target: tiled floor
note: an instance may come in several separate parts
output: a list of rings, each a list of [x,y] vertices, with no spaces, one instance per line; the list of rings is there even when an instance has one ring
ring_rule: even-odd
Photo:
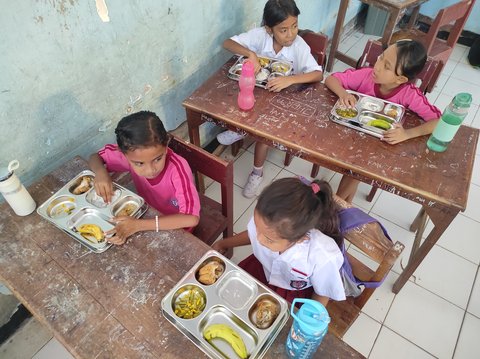
[[[344,337],[345,341],[368,358],[457,358],[478,358],[480,351],[480,277],[478,273],[480,261],[480,242],[476,236],[480,231],[480,149],[478,149],[467,210],[458,216],[398,295],[391,293],[392,286],[401,271],[401,264],[407,260],[414,236],[408,228],[420,205],[379,190],[372,204],[364,199],[371,187],[362,184],[353,203],[380,219],[394,239],[401,241],[406,245],[406,249],[383,284],[369,301],[358,319]],[[475,101],[464,124],[480,128],[480,70],[472,68],[466,61],[467,47],[457,45],[435,89],[427,97],[443,110],[456,92],[466,91],[473,94]],[[235,160],[235,212],[235,232],[244,230],[256,203],[256,199],[245,199],[240,192],[253,163],[253,146],[247,146]],[[297,175],[309,176],[311,165],[296,157],[288,168],[283,166],[283,153],[271,149],[265,169],[266,177],[263,186],[278,178]],[[55,339],[51,339],[39,352],[32,348],[30,356],[16,356],[20,358],[32,358],[66,359],[71,357]],[[360,55],[369,36],[355,33],[341,43],[340,49],[355,57]],[[318,177],[328,179],[335,190],[341,176],[322,168]],[[234,250],[234,260],[239,261],[251,252],[248,246]],[[218,199],[220,189],[214,184],[207,188],[207,194]],[[340,72],[347,67],[338,61],[333,69]],[[25,345],[18,340],[16,346],[30,345],[25,338]]]

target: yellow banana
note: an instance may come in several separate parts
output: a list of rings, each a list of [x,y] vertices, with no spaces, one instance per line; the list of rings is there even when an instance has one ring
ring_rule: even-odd
[[[247,350],[242,338],[236,331],[229,326],[224,324],[214,324],[207,327],[203,332],[203,334],[206,340],[210,341],[211,339],[218,338],[222,339],[229,343],[240,358],[244,359],[248,358]]]
[[[389,130],[391,128],[391,124],[388,121],[377,119],[373,120],[370,120],[367,124],[367,125],[385,130]]]
[[[102,230],[98,225],[92,224],[82,224],[77,229],[80,234],[85,238],[90,241],[94,243],[100,243],[102,242],[106,239]]]

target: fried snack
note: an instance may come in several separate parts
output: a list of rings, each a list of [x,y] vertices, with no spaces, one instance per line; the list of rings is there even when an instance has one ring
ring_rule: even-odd
[[[278,306],[271,301],[267,299],[262,299],[264,300],[259,301],[257,305],[256,320],[256,325],[261,328],[265,328],[271,325],[278,315]]]
[[[219,261],[212,260],[204,265],[199,271],[198,274],[198,279],[202,284],[209,285],[213,284],[223,273],[224,269],[223,265],[218,262]]]
[[[119,211],[116,214],[116,216],[130,216],[135,212],[138,207],[134,204],[132,203],[128,203]]]
[[[394,108],[391,109],[386,112],[386,114],[387,116],[394,117],[394,118],[397,117],[398,113],[396,109]]]
[[[93,183],[93,179],[89,176],[83,176],[79,185],[75,187],[72,191],[73,194],[78,195],[82,194],[86,192],[92,187]]]

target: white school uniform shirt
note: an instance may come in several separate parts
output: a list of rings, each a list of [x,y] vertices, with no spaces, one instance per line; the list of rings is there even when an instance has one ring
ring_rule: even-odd
[[[309,239],[303,241],[294,245],[281,254],[274,252],[258,243],[255,223],[253,216],[248,225],[248,235],[251,242],[254,255],[262,265],[269,284],[289,290],[300,290],[312,286],[316,295],[325,296],[338,301],[346,299],[344,287],[340,273],[340,269],[343,263],[343,255],[335,241],[315,228],[308,232]]]
[[[273,47],[273,37],[267,32],[264,26],[259,28],[255,28],[247,32],[231,37],[232,40],[254,52],[259,56],[264,56],[290,62],[293,63],[294,74],[300,74],[315,71],[322,71],[322,67],[319,65],[311,54],[309,46],[306,43],[298,34],[291,46],[281,48],[280,52],[276,53]]]

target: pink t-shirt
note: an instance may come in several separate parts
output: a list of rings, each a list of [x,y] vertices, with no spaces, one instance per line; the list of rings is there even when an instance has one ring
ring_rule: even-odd
[[[143,197],[149,205],[153,207],[165,215],[181,213],[190,215],[199,216],[200,208],[199,196],[194,184],[192,172],[186,160],[172,151],[171,149],[167,149],[165,167],[161,173],[154,179],[150,179],[137,175],[130,165],[124,154],[120,151],[117,145],[109,144],[100,149],[98,153],[105,163],[108,171],[113,172],[130,172],[133,181],[139,195]]]
[[[400,104],[414,112],[425,121],[435,120],[440,118],[442,114],[438,108],[431,104],[422,92],[413,83],[406,83],[401,85],[385,96],[380,93],[379,89],[379,85],[374,83],[373,78],[373,68],[362,68],[360,69],[349,69],[341,73],[335,73],[331,75],[337,78],[345,89],[351,90]]]

